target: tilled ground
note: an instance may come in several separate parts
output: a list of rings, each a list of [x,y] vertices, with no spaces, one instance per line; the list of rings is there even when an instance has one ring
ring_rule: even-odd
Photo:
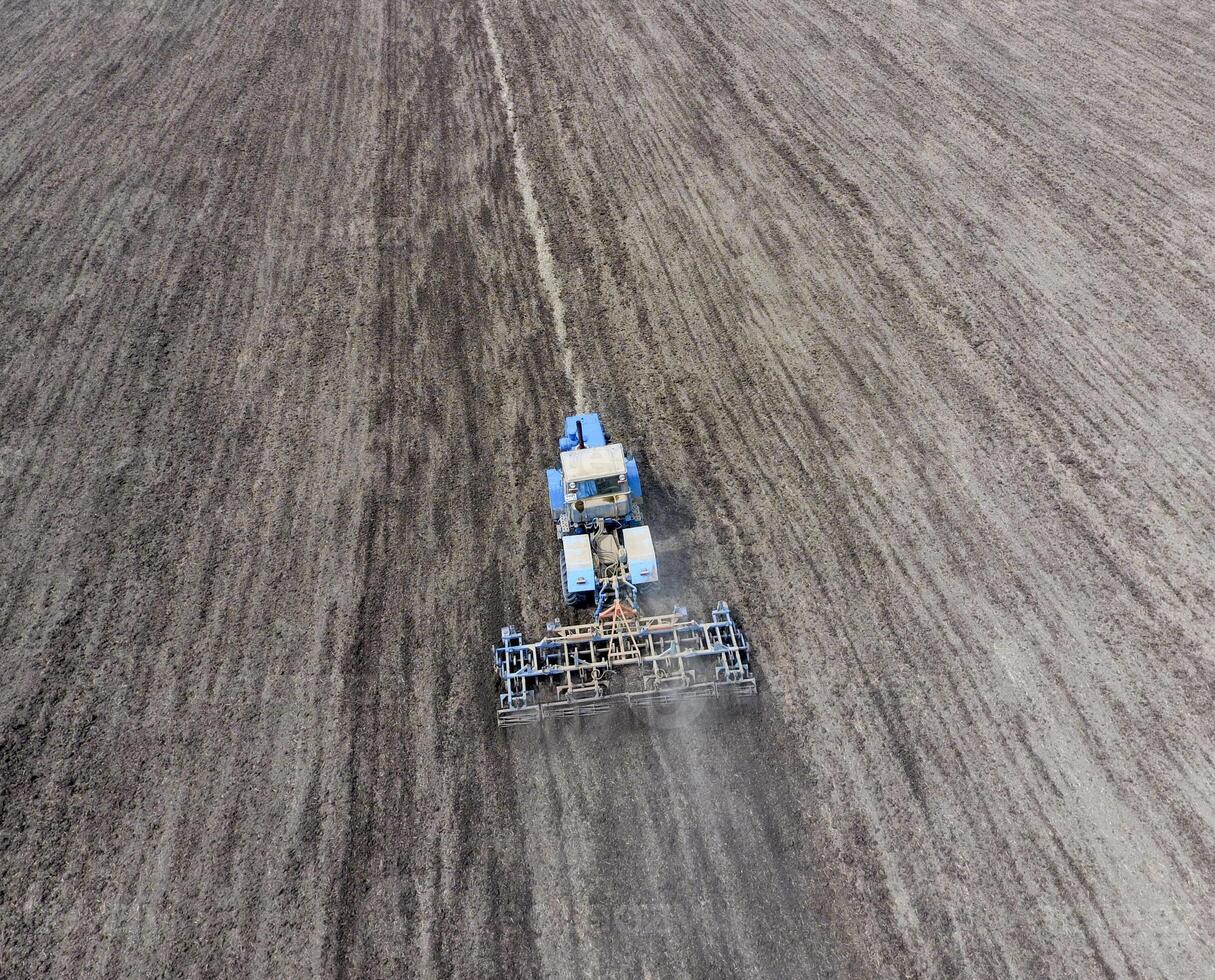
[[[1215,588],[1215,19],[1199,5],[712,2],[198,3],[35,3],[0,9],[0,316],[7,333],[0,370],[0,975],[735,975],[1209,975],[1215,960]],[[578,393],[641,458],[667,588],[700,613],[722,597],[743,613],[762,673],[762,713],[665,727],[626,720],[506,738],[494,728],[489,647],[506,621],[537,630],[557,609],[555,554],[541,476]]]

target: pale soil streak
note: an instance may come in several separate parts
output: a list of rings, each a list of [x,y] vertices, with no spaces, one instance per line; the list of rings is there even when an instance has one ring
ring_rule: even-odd
[[[517,118],[500,46],[485,1],[478,0],[478,8],[493,61],[495,78],[506,118],[506,129],[510,137],[513,153],[514,175],[523,206],[523,212],[534,241],[540,280],[543,285],[551,314],[553,327],[562,355],[563,370],[573,389],[573,411],[587,411],[584,375],[568,336],[565,319],[565,305],[562,298],[560,282],[532,181],[526,151]]]

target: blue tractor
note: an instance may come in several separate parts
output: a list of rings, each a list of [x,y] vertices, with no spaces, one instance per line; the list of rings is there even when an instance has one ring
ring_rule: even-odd
[[[641,516],[642,489],[636,461],[608,438],[597,413],[568,416],[559,444],[560,465],[547,471],[550,510],[560,544],[561,591],[567,605],[595,607],[590,623],[567,625],[551,620],[542,639],[528,644],[514,626],[505,627],[494,654],[499,687],[498,723],[503,726],[604,712],[620,705],[651,708],[689,699],[748,698],[757,693],[746,640],[725,602],[718,603],[709,622],[694,620],[682,606],[665,615],[643,615],[640,599],[658,584],[658,568],[651,535]]]
[[[658,584],[657,561],[649,528],[642,523],[641,508],[642,490],[636,461],[607,436],[597,414],[589,413],[567,417],[564,433],[559,441],[560,467],[546,470],[551,512],[561,544],[560,566],[563,595],[568,606],[582,606],[601,602],[623,589],[633,594]]]

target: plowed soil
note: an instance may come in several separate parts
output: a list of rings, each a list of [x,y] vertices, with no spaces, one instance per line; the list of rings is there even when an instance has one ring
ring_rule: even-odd
[[[1202,3],[624,2],[31,2],[0,9],[0,976],[699,975],[1210,976],[1215,955],[1215,18]],[[761,673],[761,712],[658,725],[633,718],[508,737],[495,728],[490,648],[505,622],[536,631],[560,608],[543,482],[564,414],[599,409],[613,434],[639,455],[667,590],[699,614],[726,598],[744,619]]]

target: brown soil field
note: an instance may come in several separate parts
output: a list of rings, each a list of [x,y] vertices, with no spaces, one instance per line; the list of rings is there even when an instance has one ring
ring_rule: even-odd
[[[0,976],[1211,976],[1215,955],[1215,13],[1204,3],[585,0],[26,2],[0,4]],[[543,475],[566,413],[599,409],[613,434],[639,454],[666,587],[698,614],[726,598],[744,619],[760,674],[760,712],[663,727],[628,718],[506,736],[495,727],[491,646],[507,621],[536,632],[560,607]]]

